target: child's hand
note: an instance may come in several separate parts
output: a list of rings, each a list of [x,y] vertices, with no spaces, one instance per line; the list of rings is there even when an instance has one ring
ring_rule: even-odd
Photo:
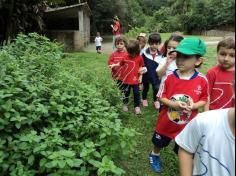
[[[115,67],[119,67],[120,65],[118,62],[117,64],[113,64],[109,65],[109,68],[112,69]]]
[[[141,82],[139,85],[139,90],[142,91],[143,91],[143,84]]]
[[[188,102],[186,110],[189,111],[191,111],[195,109],[195,105],[193,101],[192,100]]]
[[[189,101],[187,104],[186,110],[185,108],[183,111],[183,113],[187,114],[191,114],[194,109],[195,109],[195,105],[193,101]]]
[[[173,61],[175,60],[175,55],[171,54],[170,53],[167,57],[167,63],[168,65]]]
[[[180,111],[185,110],[187,109],[187,103],[181,102],[182,101],[178,101],[174,102],[174,109],[178,110],[182,110]]]
[[[147,72],[147,68],[145,67],[141,67],[139,70],[140,75],[141,74],[145,74]]]
[[[115,66],[115,64],[112,64],[108,66],[110,68],[108,69],[113,69]]]

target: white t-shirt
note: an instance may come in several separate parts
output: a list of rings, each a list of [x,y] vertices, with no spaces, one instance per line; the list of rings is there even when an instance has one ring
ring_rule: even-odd
[[[175,139],[177,144],[184,149],[189,152],[194,154],[194,161],[193,176],[198,176],[202,175],[207,176],[235,176],[235,138],[230,129],[228,119],[228,113],[229,109],[210,111],[200,114],[188,124],[182,132]]]
[[[174,61],[176,60],[172,61],[168,67],[166,72],[164,76],[163,74],[163,76],[161,80],[162,80],[162,82],[166,79],[167,75],[168,75],[173,72],[177,69],[176,61]],[[160,62],[158,67],[156,71],[158,71],[162,69],[165,65],[167,62],[167,57],[163,58]]]
[[[95,45],[98,46],[102,46],[102,41],[103,41],[102,37],[96,37],[95,40]]]

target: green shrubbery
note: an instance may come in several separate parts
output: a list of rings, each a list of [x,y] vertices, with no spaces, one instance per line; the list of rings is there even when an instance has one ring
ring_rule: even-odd
[[[126,36],[129,38],[137,38],[140,33],[149,33],[149,31],[146,27],[142,27],[140,28],[136,27],[134,28],[127,33]]]
[[[47,38],[34,34],[30,34],[29,36],[19,35],[15,42],[3,48],[0,52],[0,144],[0,175],[24,176],[33,175],[48,175],[55,176],[59,175],[68,176],[73,175],[84,176],[93,174],[98,175],[121,175],[125,172],[116,166],[113,160],[120,152],[126,153],[132,149],[134,142],[131,138],[136,134],[134,130],[124,128],[115,109],[109,102],[109,97],[104,98],[103,94],[96,85],[86,83],[82,78],[67,71],[61,67],[60,63],[63,59],[63,52],[61,48],[58,44],[50,42]]]

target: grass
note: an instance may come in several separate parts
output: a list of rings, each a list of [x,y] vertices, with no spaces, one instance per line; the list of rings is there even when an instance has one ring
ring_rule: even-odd
[[[125,170],[127,176],[157,176],[158,174],[152,172],[149,166],[148,155],[153,146],[152,147],[151,139],[155,126],[157,118],[158,113],[151,104],[148,108],[142,109],[143,115],[139,116],[134,115],[131,101],[130,108],[130,112],[126,114],[122,113],[120,115],[126,127],[134,128],[142,135],[136,136],[137,144],[136,148],[134,153],[130,154],[129,156],[117,158],[116,164]],[[81,68],[86,68],[92,72],[96,73],[97,77],[105,77],[111,80],[109,71],[107,68],[107,63],[108,55],[104,54],[100,55],[93,53],[73,53],[69,54],[69,58],[63,63],[66,67],[70,67],[70,65],[74,65],[73,69],[77,68],[76,73]],[[158,175],[167,176],[178,176],[178,160],[172,149],[173,149],[173,143],[161,152],[161,155],[163,163],[163,173]],[[216,51],[215,47],[208,47],[205,62],[201,70],[200,71],[205,74],[207,70],[211,67],[216,64]],[[151,99],[151,93],[150,91],[149,99]]]
[[[184,35],[184,37],[196,37],[201,39],[205,41],[215,41],[220,40],[223,38],[221,37],[208,36],[198,35]],[[167,40],[171,35],[173,33],[160,33],[162,41],[163,42]],[[104,42],[112,42],[112,36],[103,36],[104,38]],[[132,37],[135,39],[136,37],[137,36]]]
[[[185,39],[187,37],[194,37],[199,38],[205,41],[217,41],[222,39],[222,37],[207,36],[197,35],[184,35]],[[170,37],[172,33],[161,33],[162,42],[166,41],[169,37],[169,35]]]

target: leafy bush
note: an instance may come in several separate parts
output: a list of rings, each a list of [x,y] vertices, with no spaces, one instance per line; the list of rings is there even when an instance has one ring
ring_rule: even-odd
[[[106,79],[110,76],[110,72],[106,64],[102,63],[101,62],[99,58],[95,58],[95,57],[96,56],[87,54],[79,53],[77,57],[77,54],[67,54],[67,59],[62,62],[63,68],[64,72],[67,72],[79,79],[83,82],[87,84],[91,84],[96,87],[96,88],[101,94],[104,100],[108,101],[109,102],[111,106],[115,107],[120,110],[121,104],[121,98],[122,96],[120,92],[115,84],[115,82],[112,82],[112,79]],[[84,62],[88,63],[88,60],[92,61],[92,59],[94,63],[90,66],[84,67],[82,63]],[[102,64],[101,67],[105,69],[100,69],[99,64]],[[102,75],[104,76],[99,76]]]
[[[142,27],[138,28],[139,27],[134,27],[133,29],[129,31],[126,35],[128,38],[137,38],[137,36],[141,33],[149,33],[149,31],[146,27]]]
[[[107,175],[121,175],[125,172],[116,166],[113,160],[121,151],[125,154],[131,150],[134,144],[132,137],[136,134],[134,130],[130,129],[124,128],[115,109],[103,97],[99,90],[91,84],[87,84],[77,77],[61,68],[60,63],[63,59],[63,53],[61,47],[55,43],[51,43],[47,38],[34,34],[30,34],[29,36],[19,35],[15,42],[3,48],[0,52],[0,115],[0,175],[6,175],[17,176],[46,175],[53,176],[64,175],[87,176],[92,174],[104,176]]]

